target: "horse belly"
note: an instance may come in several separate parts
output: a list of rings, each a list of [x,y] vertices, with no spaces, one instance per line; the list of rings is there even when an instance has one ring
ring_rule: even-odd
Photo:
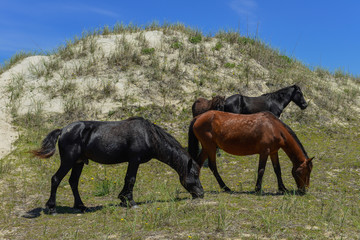
[[[118,163],[127,162],[129,157],[129,153],[131,152],[131,146],[126,139],[124,139],[117,137],[109,137],[99,136],[99,137],[92,139],[88,144],[85,149],[85,156],[95,162],[103,164],[114,164]]]
[[[255,145],[250,145],[243,143],[239,142],[241,143],[232,144],[228,144],[224,143],[225,144],[219,144],[219,147],[226,152],[233,155],[242,156],[251,155],[259,153],[259,148]]]
[[[86,156],[93,161],[104,164],[113,164],[132,161],[138,161],[140,162],[148,158],[150,150],[146,143],[143,140],[143,138],[136,139],[130,138],[124,138],[116,137],[109,139],[100,137],[89,143],[86,149]]]
[[[85,157],[95,162],[103,164],[115,164],[124,162],[128,161],[127,155],[126,151],[111,150],[107,150],[101,149],[102,150],[96,149],[86,150]]]

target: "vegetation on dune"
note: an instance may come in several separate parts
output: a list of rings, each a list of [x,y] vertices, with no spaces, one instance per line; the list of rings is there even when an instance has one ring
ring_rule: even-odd
[[[355,239],[360,235],[360,212],[358,207],[360,184],[360,148],[359,143],[360,79],[338,70],[334,74],[321,68],[310,69],[294,58],[285,55],[257,39],[245,37],[236,32],[221,31],[213,36],[205,36],[199,31],[180,24],[152,24],[144,26],[116,24],[112,27],[106,26],[99,30],[86,32],[42,57],[34,53],[21,53],[16,55],[0,69],[1,76],[28,60],[28,68],[21,72],[15,72],[6,78],[7,107],[20,134],[15,150],[0,161],[0,238],[23,239],[81,239],[85,238],[100,239],[230,239],[234,238],[255,239],[259,238],[322,239],[336,238]],[[50,179],[60,165],[58,152],[51,159],[41,160],[28,155],[28,151],[37,148],[48,132],[78,120],[121,120],[131,116],[143,116],[164,128],[173,135],[185,146],[188,127],[191,120],[191,105],[197,97],[228,96],[238,93],[254,97],[296,83],[301,87],[309,106],[304,112],[291,103],[281,117],[296,133],[310,156],[315,156],[309,193],[304,196],[277,194],[277,181],[270,163],[267,168],[263,182],[263,194],[254,194],[258,156],[236,157],[222,152],[217,162],[220,174],[235,193],[229,194],[221,192],[215,179],[208,168],[201,169],[201,181],[206,192],[203,200],[193,200],[179,182],[176,172],[164,164],[154,160],[140,166],[134,191],[134,200],[139,203],[139,209],[120,208],[117,197],[122,187],[127,165],[105,166],[91,162],[84,167],[79,186],[80,194],[91,212],[80,214],[72,210],[73,199],[67,175],[59,186],[57,202],[59,215],[55,216],[44,214],[43,209],[50,192]],[[295,183],[291,173],[292,163],[282,151],[280,157],[284,183],[290,189],[295,190]],[[29,219],[20,216],[34,217]]]

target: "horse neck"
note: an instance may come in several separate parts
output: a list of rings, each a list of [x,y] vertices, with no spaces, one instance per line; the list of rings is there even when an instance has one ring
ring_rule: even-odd
[[[274,100],[278,102],[282,107],[284,109],[292,100],[293,90],[294,92],[293,88],[290,87],[290,88],[283,89],[276,92],[272,95]],[[287,97],[281,97],[277,96],[280,94],[283,94]],[[273,97],[276,96],[275,98]],[[290,90],[292,91],[289,91]]]
[[[156,158],[160,161],[168,165],[176,171],[181,177],[185,175],[187,167],[188,162],[190,159],[185,150],[180,148],[176,146],[171,146],[171,145],[167,143],[162,142],[157,144],[158,146],[155,151]]]
[[[301,145],[295,137],[288,131],[285,132],[287,132],[285,138],[286,138],[284,147],[282,147],[285,152],[288,156],[292,162],[294,167],[297,167],[303,163],[308,158],[306,153],[304,151],[302,146]]]

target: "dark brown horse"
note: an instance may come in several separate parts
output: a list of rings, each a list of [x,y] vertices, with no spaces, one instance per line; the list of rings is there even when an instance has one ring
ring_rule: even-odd
[[[198,163],[201,167],[207,157],[209,160],[209,166],[217,180],[221,188],[227,191],[231,191],[225,184],[219,175],[216,164],[216,146],[231,154],[240,156],[256,154],[260,154],[258,172],[258,176],[255,191],[261,191],[262,179],[265,169],[267,159],[270,154],[271,159],[277,178],[279,191],[283,192],[287,191],[282,181],[278,154],[279,148],[283,149],[293,163],[292,174],[295,180],[300,193],[305,193],[306,189],[309,185],[312,166],[312,159],[310,159],[296,135],[290,128],[270,112],[264,112],[248,115],[227,113],[218,111],[208,111],[192,120],[189,129],[189,144],[188,149],[190,154]],[[203,148],[198,156],[199,149],[199,140]]]
[[[193,103],[192,108],[193,117],[195,117],[207,111],[212,110],[217,110],[222,111],[224,110],[225,100],[225,96],[216,96],[211,99],[213,100],[208,100],[204,98],[199,98]]]

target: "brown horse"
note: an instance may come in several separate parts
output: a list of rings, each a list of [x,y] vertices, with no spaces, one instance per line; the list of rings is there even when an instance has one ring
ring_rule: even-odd
[[[217,110],[222,111],[224,110],[225,100],[225,96],[216,96],[211,99],[213,100],[208,100],[204,98],[199,98],[193,103],[192,108],[193,117],[195,117],[207,111],[212,110]]]
[[[228,192],[231,191],[224,183],[218,172],[216,164],[216,146],[231,154],[240,156],[256,154],[260,155],[259,162],[257,183],[255,189],[256,192],[261,191],[262,178],[264,173],[267,159],[269,154],[277,177],[279,191],[283,192],[287,191],[282,180],[278,154],[279,148],[283,149],[293,163],[292,174],[295,180],[300,193],[305,193],[307,187],[309,187],[310,175],[312,168],[312,158],[310,159],[295,133],[285,124],[270,112],[263,112],[249,115],[237,114],[215,111],[208,111],[192,120],[189,129],[189,144],[188,149],[190,154],[198,163],[201,167],[207,157],[209,160],[209,166],[218,182],[221,188]],[[199,140],[203,148],[198,156],[199,149]]]

